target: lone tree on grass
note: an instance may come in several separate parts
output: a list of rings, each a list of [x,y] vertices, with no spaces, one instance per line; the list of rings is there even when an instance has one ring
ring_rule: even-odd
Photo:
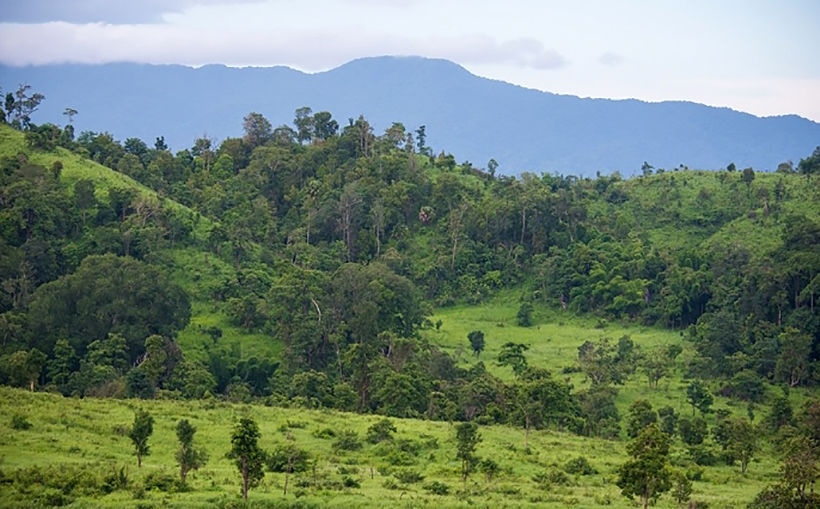
[[[242,477],[242,496],[246,501],[249,489],[256,486],[264,476],[264,466],[267,454],[258,445],[260,434],[258,427],[254,420],[246,417],[241,419],[234,429],[231,440],[232,446],[231,451],[227,454],[228,458],[234,459],[237,467]]]
[[[466,480],[478,460],[474,454],[477,444],[481,442],[481,435],[478,433],[478,425],[472,422],[467,422],[456,425],[457,453],[457,457],[461,462],[462,481],[466,483]]]
[[[468,339],[476,357],[480,356],[480,354],[483,350],[485,346],[484,334],[483,331],[475,330],[468,333]]]
[[[148,439],[153,431],[154,418],[146,411],[140,409],[135,415],[134,423],[128,435],[134,444],[136,454],[138,461],[138,467],[141,467],[141,463],[142,457],[150,454],[150,449],[148,443]]]
[[[660,430],[654,422],[642,430],[634,441],[627,445],[627,450],[633,458],[620,466],[617,472],[618,476],[616,483],[624,496],[631,498],[636,495],[640,497],[644,509],[648,507],[649,501],[654,499],[671,488],[671,474],[667,462],[670,438]]]
[[[180,447],[176,454],[176,460],[180,467],[180,474],[181,480],[184,484],[189,471],[198,469],[206,463],[208,458],[207,454],[204,450],[196,448],[193,443],[193,439],[196,429],[185,419],[179,421],[176,427],[176,432],[180,445]]]

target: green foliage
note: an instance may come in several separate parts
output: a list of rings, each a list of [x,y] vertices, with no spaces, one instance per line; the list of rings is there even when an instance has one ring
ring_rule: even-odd
[[[683,442],[688,445],[697,445],[703,443],[703,442],[707,435],[707,425],[706,420],[699,416],[691,419],[684,417],[680,417],[677,423],[678,431]]]
[[[291,443],[277,445],[268,455],[266,465],[271,472],[285,472],[290,473],[307,471],[310,465],[310,454],[304,450]]]
[[[362,448],[362,443],[357,432],[350,430],[344,430],[339,432],[336,439],[332,445],[333,449],[340,451],[354,451]]]
[[[618,478],[616,482],[623,495],[629,498],[639,496],[645,509],[650,501],[654,499],[671,488],[671,475],[667,460],[669,452],[669,437],[662,432],[653,424],[643,429],[635,439],[627,445],[627,450],[632,458],[618,468]]]
[[[533,309],[533,305],[529,302],[523,302],[519,308],[517,315],[517,324],[522,327],[529,327],[533,325],[532,318]]]
[[[31,422],[23,415],[19,414],[15,414],[11,416],[10,427],[15,430],[27,430],[32,428]]]
[[[192,470],[197,470],[206,464],[208,459],[208,453],[203,449],[195,446],[193,441],[196,430],[185,418],[177,422],[176,433],[179,443],[179,448],[176,453],[175,458],[180,468],[180,479],[183,484],[186,482],[187,474]]]
[[[475,455],[476,446],[483,440],[478,432],[478,426],[474,423],[468,422],[456,425],[456,436],[457,452],[456,457],[461,463],[461,475],[464,483],[478,461]]]
[[[527,361],[524,352],[528,350],[529,346],[518,343],[508,342],[503,345],[498,355],[498,364],[504,366],[508,366],[512,368],[513,371],[517,376],[523,373],[527,366]]]
[[[392,434],[396,433],[396,428],[393,422],[389,419],[384,418],[378,421],[368,428],[366,436],[367,441],[371,443],[380,443],[380,442],[392,440]]]
[[[627,418],[627,435],[631,438],[635,438],[645,427],[658,421],[658,415],[654,410],[649,402],[642,399],[640,399],[633,402],[629,408],[629,414]]]
[[[674,499],[679,505],[688,503],[691,497],[692,491],[692,482],[685,474],[679,471],[675,471],[672,475],[672,487],[671,494]]]
[[[450,491],[450,486],[445,483],[438,481],[433,481],[428,483],[423,486],[424,490],[432,494],[441,496],[448,495]]]
[[[142,458],[150,454],[150,449],[148,440],[153,432],[154,419],[146,410],[138,410],[135,414],[134,422],[128,434],[133,444],[138,461],[138,467],[142,467]]]
[[[264,465],[268,454],[258,446],[260,435],[258,426],[253,419],[243,416],[234,427],[231,437],[231,449],[227,456],[233,459],[242,479],[241,490],[242,498],[246,500],[250,489],[257,486],[264,476]]]
[[[475,330],[468,333],[468,338],[471,348],[477,358],[484,349],[485,344],[483,331]]]
[[[692,407],[694,417],[695,409],[698,409],[703,414],[708,413],[714,400],[713,396],[703,382],[699,380],[693,380],[687,387],[686,393],[687,399]]]
[[[567,461],[564,465],[564,471],[570,474],[577,475],[593,475],[599,472],[592,466],[587,458],[583,456],[579,456]]]

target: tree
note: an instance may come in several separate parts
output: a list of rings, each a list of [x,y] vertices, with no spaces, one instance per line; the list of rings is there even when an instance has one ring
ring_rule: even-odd
[[[477,461],[474,453],[478,444],[482,440],[478,430],[478,425],[470,421],[456,425],[457,457],[461,462],[461,470],[462,480],[466,483],[467,478],[472,471]]]
[[[649,501],[654,499],[671,488],[671,475],[667,460],[669,451],[669,437],[658,429],[654,423],[642,430],[636,438],[627,447],[627,451],[633,458],[617,468],[618,477],[616,484],[621,490],[622,494],[629,498],[636,496],[640,497],[644,509],[648,507]]]
[[[372,425],[368,428],[366,436],[367,441],[371,443],[377,443],[392,440],[392,434],[397,431],[395,426],[391,420],[386,418],[383,418]]]
[[[309,142],[313,136],[313,122],[312,111],[310,107],[301,107],[296,110],[295,113],[294,125],[296,126],[296,138],[299,143]]]
[[[627,418],[627,433],[630,438],[635,438],[647,425],[656,423],[658,419],[658,415],[653,409],[651,404],[647,401],[642,399],[637,399],[629,406],[629,414]]]
[[[681,505],[689,501],[692,493],[692,482],[687,478],[685,474],[679,471],[675,471],[673,478],[674,482],[671,493],[676,502]]]
[[[694,380],[687,386],[687,399],[692,407],[692,415],[695,416],[695,410],[698,409],[703,414],[709,413],[713,401],[713,397],[701,380]]]
[[[148,444],[148,440],[153,431],[154,418],[146,411],[142,410],[138,410],[135,415],[134,423],[128,435],[134,445],[136,454],[138,461],[138,467],[141,467],[142,457],[150,454],[150,449]]]
[[[678,421],[678,430],[683,442],[688,445],[698,445],[702,443],[706,437],[708,432],[706,420],[699,416],[691,419],[691,420],[682,416]]]
[[[730,422],[730,429],[727,450],[728,454],[734,459],[740,461],[741,467],[741,473],[745,473],[750,462],[753,458],[758,449],[758,432],[752,424],[745,420],[741,419],[736,419]]]
[[[780,353],[778,356],[775,368],[775,377],[777,381],[782,381],[793,387],[805,382],[808,377],[811,351],[812,347],[812,339],[810,335],[803,333],[792,327],[787,327],[785,331],[778,336],[780,344]]]
[[[484,336],[484,332],[479,330],[475,330],[468,333],[468,339],[476,357],[478,357],[483,350],[485,345]]]
[[[743,182],[748,186],[746,187],[750,186],[755,177],[755,173],[753,169],[754,168],[748,167],[743,170],[742,174],[742,178]]]
[[[10,354],[0,357],[0,370],[11,383],[12,385],[19,386],[28,385],[31,391],[34,391],[35,385],[46,362],[47,356],[39,350],[35,348],[30,350],[20,350]]]
[[[781,478],[777,484],[767,487],[761,491],[749,506],[750,509],[813,509],[820,506],[820,495],[814,493],[814,484],[820,474],[817,463],[818,459],[818,448],[817,443],[804,437],[795,437],[784,443],[785,455],[781,469]]]
[[[528,327],[532,326],[532,318],[533,308],[532,304],[528,302],[525,302],[521,304],[517,313],[517,324],[522,327]]]
[[[258,445],[260,434],[257,424],[253,419],[244,416],[235,427],[233,431],[231,440],[232,446],[231,450],[228,454],[228,458],[233,458],[242,478],[241,490],[243,499],[247,500],[248,491],[259,483],[264,476],[264,466],[267,454]]]
[[[207,461],[208,457],[204,449],[199,449],[194,445],[193,441],[196,430],[185,418],[177,422],[176,433],[180,446],[175,456],[176,460],[180,467],[180,479],[185,484],[187,475],[190,470],[196,470],[202,467]]]
[[[272,125],[261,113],[251,112],[243,120],[243,126],[244,132],[243,141],[252,148],[265,144],[272,139]]]
[[[520,375],[527,367],[527,361],[523,353],[530,348],[527,345],[518,343],[508,342],[502,346],[498,356],[498,364],[502,366],[507,366],[511,367],[516,376]]]

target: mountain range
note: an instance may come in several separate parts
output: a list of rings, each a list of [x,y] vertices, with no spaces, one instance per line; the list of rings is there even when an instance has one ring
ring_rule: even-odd
[[[303,106],[330,111],[342,127],[351,119],[363,114],[379,133],[395,122],[402,122],[410,131],[425,124],[429,147],[452,153],[459,162],[467,160],[483,168],[491,157],[498,161],[500,173],[513,175],[528,171],[588,176],[618,171],[627,176],[638,172],[645,160],[656,167],[724,168],[733,161],[739,169],[774,170],[779,163],[808,156],[820,142],[820,124],[795,115],[762,118],[746,113],[688,102],[593,99],[543,92],[473,75],[453,62],[416,57],[378,57],[355,60],[330,71],[309,74],[286,67],[234,68],[218,65],[198,67],[123,63],[96,65],[68,64],[27,67],[0,66],[0,84],[5,94],[24,82],[46,97],[33,118],[34,123],[50,122],[65,125],[64,109],[70,107],[79,112],[74,121],[76,130],[108,131],[118,139],[138,136],[150,145],[161,135],[173,150],[188,148],[202,134],[218,140],[242,134],[242,117],[253,111],[261,113],[274,125],[292,124],[295,109]]]

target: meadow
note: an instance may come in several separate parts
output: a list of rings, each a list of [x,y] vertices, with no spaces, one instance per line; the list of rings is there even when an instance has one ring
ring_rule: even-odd
[[[533,430],[526,448],[523,429],[504,426],[481,426],[477,457],[494,459],[500,469],[491,479],[478,470],[463,484],[456,452],[454,423],[391,418],[397,430],[392,441],[373,445],[365,440],[368,428],[384,417],[332,411],[269,406],[265,399],[252,404],[235,404],[222,400],[158,400],[78,399],[2,387],[0,391],[0,480],[0,499],[7,508],[70,503],[72,507],[242,507],[239,473],[228,457],[231,430],[241,416],[251,416],[260,426],[262,447],[270,451],[289,443],[309,453],[309,469],[290,476],[288,494],[283,494],[286,474],[269,472],[249,496],[250,507],[629,507],[633,505],[615,485],[617,467],[626,460],[625,440],[610,441],[551,430]],[[561,374],[562,368],[573,365],[578,345],[586,339],[627,335],[644,348],[682,342],[678,332],[603,321],[542,309],[535,314],[535,326],[527,328],[515,326],[516,292],[502,293],[486,304],[439,309],[431,318],[442,326],[423,331],[427,338],[454,354],[465,367],[481,360],[494,375],[510,380],[513,372],[494,361],[501,344],[510,340],[530,345],[527,357],[531,365],[547,368],[561,377],[569,377],[578,390],[588,385],[581,373]],[[696,466],[678,437],[670,455],[672,466],[694,479],[692,499],[717,507],[745,507],[763,487],[777,479],[779,462],[767,443],[744,475],[738,465]],[[677,371],[653,390],[637,372],[620,389],[617,404],[623,417],[634,399],[649,399],[655,408],[670,404],[685,416],[690,408],[685,400],[685,382]],[[179,486],[174,454],[178,446],[174,428],[179,419],[187,419],[198,429],[194,441],[211,456],[204,468],[189,474],[187,486]],[[151,452],[139,469],[127,434],[137,409],[147,409],[155,419],[154,432],[149,441]],[[477,328],[485,331],[487,347],[477,359],[469,348],[466,333]],[[568,461],[584,456],[596,473],[589,475],[566,472]],[[345,431],[356,432],[362,447],[349,451],[334,445]],[[718,396],[714,406],[745,415],[746,408]],[[11,427],[14,415],[23,416],[32,426],[24,431]],[[657,508],[678,507],[667,493],[658,500]]]
[[[186,401],[155,401],[65,398],[52,394],[28,392],[0,387],[0,407],[4,416],[0,425],[0,499],[5,507],[49,506],[56,502],[72,503],[71,507],[241,507],[239,474],[227,457],[232,427],[241,416],[250,416],[260,425],[262,447],[269,450],[288,442],[310,453],[311,465],[307,472],[292,474],[288,495],[283,494],[285,473],[269,473],[249,495],[250,507],[631,507],[614,484],[614,471],[625,459],[624,442],[587,438],[554,431],[533,431],[528,449],[523,448],[523,430],[500,426],[481,426],[477,456],[494,460],[501,468],[492,480],[477,471],[463,484],[455,454],[455,432],[452,424],[411,419],[391,419],[397,429],[393,442],[373,445],[363,440],[368,428],[382,417],[328,411],[235,404],[214,400]],[[674,448],[672,463],[700,478],[694,482],[693,498],[715,507],[744,507],[764,485],[776,478],[777,465],[768,458],[752,465],[744,476],[738,466],[692,467],[681,447]],[[174,425],[185,417],[197,428],[195,440],[211,457],[204,469],[190,473],[185,489],[172,482],[178,475],[173,455],[177,447]],[[147,409],[155,418],[154,432],[149,441],[151,451],[139,469],[127,433],[136,409]],[[569,474],[563,470],[568,460],[584,456],[598,473],[590,475]],[[362,439],[361,449],[346,451],[332,446],[342,431],[353,431]],[[123,472],[127,479],[105,494],[105,478]],[[23,415],[32,426],[27,430],[11,429],[12,415]],[[678,507],[669,495],[662,496],[656,507]],[[430,494],[434,481],[446,486],[448,494]]]

